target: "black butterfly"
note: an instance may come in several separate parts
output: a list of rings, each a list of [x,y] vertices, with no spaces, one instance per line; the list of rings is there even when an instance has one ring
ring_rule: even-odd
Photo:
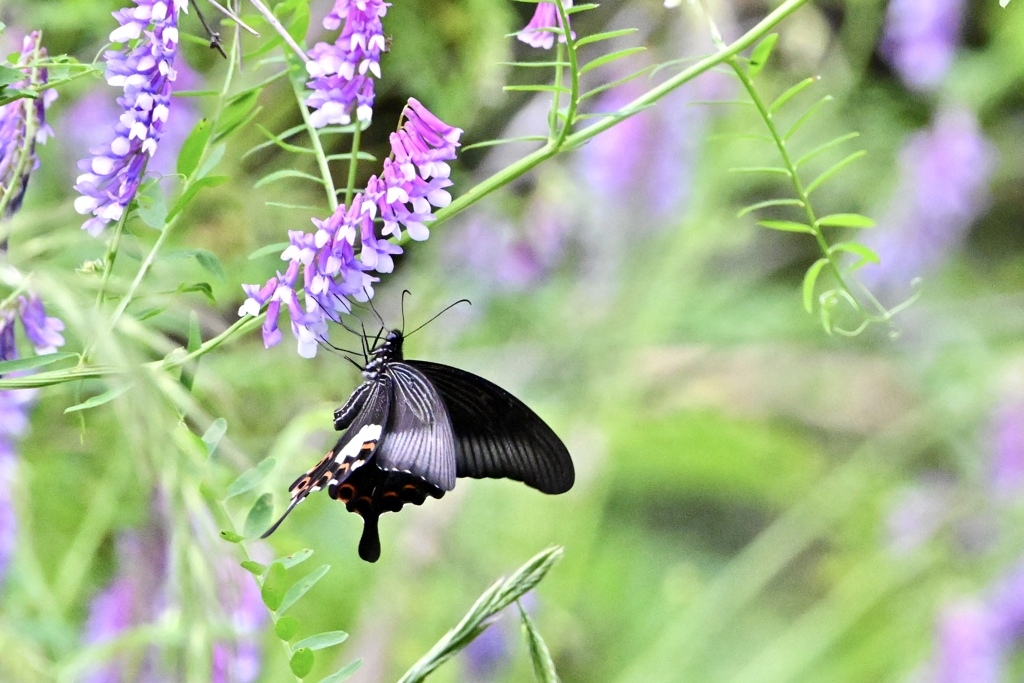
[[[334,411],[335,429],[345,433],[318,464],[290,485],[291,502],[283,515],[262,537],[269,536],[300,501],[325,486],[331,498],[344,502],[349,512],[357,512],[365,522],[358,553],[362,559],[373,563],[381,556],[377,520],[383,512],[397,512],[407,503],[421,505],[428,495],[437,499],[454,488],[456,477],[515,479],[548,494],[566,493],[574,483],[574,467],[565,445],[533,411],[505,390],[480,377],[446,365],[402,359],[403,334],[397,330],[389,332],[383,342],[369,353],[369,360],[362,369],[364,379],[341,408]]]

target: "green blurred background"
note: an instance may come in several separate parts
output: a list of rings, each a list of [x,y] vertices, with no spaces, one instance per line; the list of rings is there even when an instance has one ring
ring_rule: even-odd
[[[322,651],[316,670],[321,676],[358,657],[365,662],[353,681],[392,681],[457,621],[484,587],[551,543],[565,546],[565,557],[527,603],[565,682],[1018,681],[1017,632],[996,638],[990,622],[1010,619],[1016,565],[1024,553],[1020,506],[1024,483],[1024,231],[1024,89],[1024,4],[935,2],[963,19],[948,68],[928,85],[915,84],[885,52],[886,4],[875,0],[810,3],[781,25],[778,50],[758,83],[768,99],[809,75],[820,77],[788,119],[827,93],[835,99],[800,133],[807,147],[855,130],[868,154],[815,193],[819,214],[859,211],[880,221],[870,234],[851,235],[878,249],[884,262],[864,279],[889,306],[921,293],[907,312],[854,338],[828,336],[800,304],[800,280],[817,255],[809,237],[760,229],[742,206],[788,193],[785,184],[728,169],[776,163],[772,147],[744,137],[763,133],[750,107],[690,103],[744,97],[728,73],[711,72],[583,148],[540,167],[433,230],[429,241],[410,245],[374,299],[384,318],[397,326],[403,288],[407,328],[415,327],[457,298],[469,298],[408,340],[407,355],[460,366],[502,384],[539,412],[567,442],[577,467],[577,484],[569,494],[550,498],[513,482],[464,480],[446,498],[381,519],[382,560],[369,566],[355,556],[361,524],[325,496],[313,496],[254,557],[310,548],[333,569],[292,612],[310,632],[339,629],[353,634],[340,649]],[[80,656],[92,599],[120,573],[118,535],[152,528],[152,501],[175,487],[221,486],[269,455],[277,464],[260,488],[229,502],[239,520],[258,492],[273,491],[280,509],[287,485],[332,444],[331,414],[360,380],[354,368],[334,353],[301,360],[290,339],[267,351],[257,334],[202,359],[194,392],[207,415],[227,420],[227,440],[209,472],[169,466],[157,446],[178,419],[168,404],[148,424],[111,405],[80,416],[62,413],[90,387],[44,390],[20,452],[18,551],[0,603],[0,668],[4,680],[43,680]],[[403,103],[412,95],[465,133],[463,144],[545,132],[548,99],[501,91],[504,84],[547,82],[550,70],[503,67],[503,61],[549,59],[509,36],[528,22],[533,5],[488,0],[396,0],[384,22],[391,37],[366,148],[381,158]],[[249,254],[309,226],[309,213],[264,205],[264,201],[324,206],[322,189],[294,181],[253,187],[268,172],[312,163],[270,148],[242,157],[265,137],[252,124],[233,138],[222,168],[232,180],[195,201],[173,248],[155,267],[149,291],[166,309],[145,324],[180,345],[190,310],[198,310],[207,338],[235,321],[243,283],[264,282],[280,264],[273,254],[250,260]],[[103,257],[105,245],[79,232],[71,188],[83,147],[72,127],[100,105],[75,109],[98,89],[108,105],[117,94],[96,78],[65,88],[49,115],[55,131],[14,227],[11,259],[26,269],[38,267],[73,294],[82,262]],[[646,45],[620,74],[614,66],[589,74],[591,87],[640,67],[711,52],[704,20],[693,6],[669,9],[652,0],[605,1],[573,25],[579,35],[637,26],[620,46]],[[52,1],[4,5],[0,17],[13,29],[42,28],[47,49],[89,61],[103,45],[117,2]],[[476,647],[433,675],[439,681],[530,681],[529,657],[511,612]],[[454,165],[455,197],[534,147],[523,144],[467,150]],[[266,88],[255,123],[278,132],[300,121],[287,83]],[[215,89],[225,64],[203,45],[185,43],[191,90]],[[760,19],[772,6],[745,1],[712,5],[727,41]],[[194,626],[186,607],[158,641],[166,658],[187,648]],[[283,653],[264,628],[261,682],[288,679]],[[184,557],[242,559],[228,543],[201,546],[171,531]],[[131,223],[121,267],[128,278],[154,231]],[[594,112],[620,106],[663,76],[660,72],[617,88]],[[210,283],[215,300],[158,294],[201,279]],[[223,265],[223,278],[211,277],[189,253],[211,251]],[[254,85],[277,67],[253,59],[242,80]],[[82,326],[58,306],[69,321],[69,350],[84,346]],[[310,43],[324,38],[316,23],[330,5],[313,2]],[[206,99],[181,99],[181,115],[200,115]],[[955,658],[976,651],[991,654],[991,663],[964,664]],[[182,32],[202,34],[192,14]]]

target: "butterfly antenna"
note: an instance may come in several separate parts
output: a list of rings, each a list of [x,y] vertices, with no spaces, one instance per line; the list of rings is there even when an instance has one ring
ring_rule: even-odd
[[[370,309],[381,324],[382,326],[386,328],[386,323],[380,314],[375,307],[372,300],[371,295],[369,290],[364,287],[364,292],[367,297],[367,304],[369,305]]]
[[[404,289],[402,293],[401,302],[401,328],[400,328],[404,336],[405,324],[405,319],[404,304],[406,296],[411,296],[411,292],[407,289]]]
[[[435,320],[443,314],[457,305],[462,303],[466,303],[472,306],[472,302],[468,299],[463,298],[447,306],[431,318],[407,334],[403,336],[407,338],[416,332]]]

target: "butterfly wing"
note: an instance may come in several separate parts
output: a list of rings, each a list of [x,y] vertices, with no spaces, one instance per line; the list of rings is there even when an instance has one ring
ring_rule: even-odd
[[[391,380],[382,376],[378,381],[364,383],[358,387],[346,405],[351,404],[357,395],[361,396],[358,412],[351,418],[347,428],[334,447],[321,460],[318,464],[295,480],[289,488],[291,500],[285,512],[261,538],[265,538],[273,533],[294,508],[311,493],[327,487],[332,498],[336,497],[336,490],[339,483],[344,481],[353,471],[365,464],[379,447],[388,418],[391,396]]]
[[[456,474],[456,446],[451,422],[442,397],[429,379],[416,368],[405,362],[396,361],[388,364],[385,375],[391,380],[393,397],[386,427],[376,454],[376,463],[382,470],[409,473],[444,491],[454,489]]]
[[[568,450],[556,434],[528,407],[504,389],[474,374],[445,365],[423,361],[403,361],[425,376],[440,395],[449,415],[456,442],[456,474],[460,477],[489,478],[508,478],[520,481],[545,493],[556,494],[568,491],[574,483],[574,468]]]

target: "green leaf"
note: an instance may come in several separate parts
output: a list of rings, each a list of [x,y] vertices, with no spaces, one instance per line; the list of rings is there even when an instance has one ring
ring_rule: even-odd
[[[311,672],[314,664],[314,655],[312,651],[308,649],[298,649],[292,656],[289,665],[293,674],[299,678],[303,678]]]
[[[226,279],[226,275],[223,267],[218,258],[212,252],[202,249],[192,250],[192,255],[197,261],[202,268],[222,281]]]
[[[285,591],[286,569],[280,562],[274,562],[270,566],[265,579],[261,588],[261,595],[265,605],[272,611],[276,611],[281,604]]]
[[[226,144],[220,143],[211,147],[209,152],[206,156],[196,175],[196,179],[206,178],[210,173],[219,163],[226,153]]]
[[[78,354],[66,352],[60,352],[25,358],[0,362],[0,375],[5,375],[12,372],[17,372],[34,369],[47,366],[67,359],[78,358]]]
[[[345,641],[348,637],[347,633],[343,631],[333,631],[321,633],[304,639],[294,645],[295,649],[307,648],[311,650],[318,650],[333,646]]]
[[[520,614],[524,632],[528,646],[535,676],[540,683],[558,683],[558,679],[553,661],[549,650],[532,620],[520,602],[516,601]]]
[[[256,538],[266,531],[269,526],[273,512],[273,495],[269,492],[260,496],[254,504],[247,515],[243,528],[243,535],[247,538]]]
[[[880,257],[876,252],[865,246],[855,242],[842,242],[834,245],[829,248],[829,254],[832,255],[842,252],[850,253],[860,257],[854,264],[845,269],[848,272],[852,272],[862,267],[868,263],[880,263]]]
[[[572,91],[569,88],[562,86],[538,84],[532,85],[507,85],[502,87],[503,91],[512,92],[549,92],[568,93]]]
[[[156,230],[162,230],[166,224],[168,213],[166,205],[166,199],[161,184],[155,180],[150,182],[146,182],[136,196],[136,212],[145,224]]]
[[[817,280],[823,268],[829,264],[829,260],[823,257],[817,260],[808,270],[804,277],[802,287],[803,303],[805,310],[810,314],[813,310],[814,292]]]
[[[838,214],[833,214],[820,218],[816,221],[819,226],[837,227],[844,228],[870,228],[875,226],[875,221],[869,217],[854,213],[842,213]]]
[[[195,311],[190,311],[190,317],[188,339],[186,349],[189,353],[194,351],[200,347],[202,343],[201,330],[198,316]],[[183,366],[181,370],[181,377],[180,381],[187,391],[191,392],[194,384],[195,375],[198,365],[199,360],[198,358]]]
[[[628,28],[626,29],[616,30],[595,34],[588,35],[578,39],[575,43],[576,49],[589,44],[598,42],[631,34],[636,33],[638,29],[634,28]]]
[[[240,563],[241,567],[255,576],[260,577],[264,575],[267,570],[267,566],[252,560],[246,560]]]
[[[791,198],[781,198],[779,199],[772,199],[759,202],[745,207],[737,213],[737,217],[742,217],[748,214],[763,208],[778,206],[803,206],[802,200]]]
[[[201,438],[205,445],[207,450],[208,456],[212,456],[216,450],[219,443],[226,433],[227,429],[227,421],[223,418],[217,418],[211,424]]]
[[[225,500],[250,490],[262,482],[265,477],[272,469],[276,462],[274,458],[270,457],[260,462],[257,466],[245,472],[241,475],[226,488]]]
[[[286,568],[291,568],[303,562],[311,557],[315,552],[311,549],[303,549],[277,560],[279,562]]]
[[[178,156],[176,169],[179,174],[187,178],[197,169],[208,141],[213,131],[211,123],[208,119],[204,118],[199,120],[182,146]]]
[[[131,388],[131,384],[126,384],[116,387],[76,405],[66,408],[63,412],[66,414],[94,408],[100,406],[113,400],[125,393]]]
[[[805,192],[808,196],[818,187],[829,178],[847,165],[860,158],[866,155],[867,151],[860,150],[849,155],[842,160],[838,162],[824,172],[808,185]]]
[[[259,188],[287,178],[294,178],[311,181],[317,184],[322,184],[323,180],[320,177],[307,173],[290,169],[283,169],[266,175],[261,178],[254,184],[253,188]]]
[[[733,173],[759,173],[784,175],[790,178],[790,173],[787,169],[779,167],[734,167],[727,169]]]
[[[622,58],[638,53],[646,51],[646,47],[634,47],[627,48],[603,55],[589,62],[578,70],[580,75],[584,74],[599,67]]]
[[[238,543],[244,540],[244,537],[232,531],[222,530],[220,533],[221,538],[226,541],[230,543]]]
[[[783,106],[791,99],[808,86],[817,81],[819,77],[808,77],[790,88],[780,95],[769,107],[769,114],[773,113]]]
[[[186,190],[177,200],[167,216],[167,222],[172,219],[185,208],[198,193],[204,189],[218,186],[228,180],[230,176],[224,175],[202,177],[189,185]]]
[[[275,625],[275,633],[279,639],[288,642],[297,634],[299,627],[299,622],[294,616],[286,616],[279,619]]]
[[[279,607],[278,612],[283,613],[300,599],[324,576],[329,572],[330,565],[325,564],[298,580],[286,593]]]
[[[318,683],[341,683],[349,679],[360,667],[362,663],[362,659],[357,659],[336,672],[322,679]]]
[[[841,136],[837,137],[814,148],[803,155],[795,162],[794,166],[798,168],[811,159],[820,154],[851,139],[853,139],[859,136],[859,132],[852,132]]]
[[[212,288],[207,282],[199,282],[190,284],[184,283],[180,284],[173,294],[179,294],[199,292],[203,294],[211,303],[216,303],[215,296],[214,298]]]
[[[808,225],[792,221],[782,220],[759,220],[758,224],[764,227],[775,230],[790,232],[794,232],[810,234],[815,234],[813,229]]]
[[[234,130],[247,118],[257,105],[260,93],[259,89],[249,89],[238,94],[229,99],[228,103],[219,117],[216,132],[219,139]]]
[[[817,101],[800,116],[785,133],[782,137],[783,141],[787,141],[824,105],[835,99],[830,95],[826,95]]]
[[[251,253],[248,257],[249,260],[253,260],[264,257],[264,256],[275,255],[279,256],[290,244],[289,242],[281,242],[268,245],[257,250]]]
[[[777,33],[772,33],[765,37],[753,50],[749,61],[748,74],[751,79],[755,78],[761,71],[768,60],[776,44],[779,37]]]

